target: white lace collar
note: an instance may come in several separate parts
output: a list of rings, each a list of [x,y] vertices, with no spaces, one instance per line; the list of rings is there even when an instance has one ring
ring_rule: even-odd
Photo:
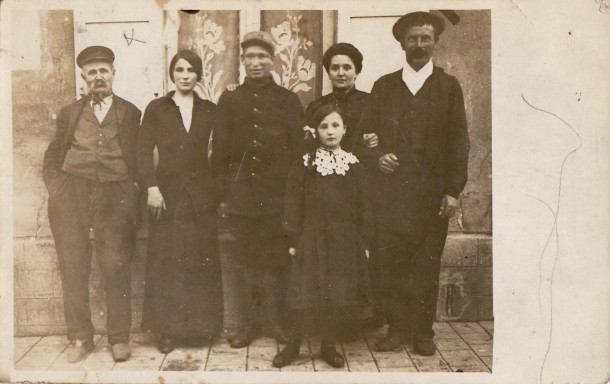
[[[321,147],[316,150],[313,164],[315,167],[317,172],[324,176],[335,173],[344,176],[349,169],[349,165],[359,162],[356,156],[339,148],[334,150],[328,150]],[[310,154],[305,154],[303,157],[305,166],[308,166],[310,158]]]

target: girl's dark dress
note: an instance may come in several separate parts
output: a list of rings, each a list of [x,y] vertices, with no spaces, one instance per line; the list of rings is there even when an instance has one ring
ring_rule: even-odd
[[[191,129],[186,131],[178,108],[172,99],[171,94],[152,101],[146,109],[138,139],[138,170],[144,188],[157,185],[162,193],[167,208],[158,221],[151,217],[148,247],[142,329],[174,336],[213,337],[221,331],[223,316],[223,300],[219,254],[215,190],[207,157],[208,143],[214,120],[214,104],[194,96]],[[156,145],[159,155],[158,167],[155,172],[153,161],[153,149]]]
[[[300,160],[293,165],[289,178],[286,198],[284,228],[295,235],[297,252],[293,260],[287,295],[287,305],[295,320],[306,327],[304,331],[309,334],[335,334],[338,326],[360,321],[369,310],[370,299],[367,260],[365,252],[372,232],[372,216],[367,196],[365,171],[359,163],[351,164],[345,175],[331,174],[323,176],[314,169],[308,169],[304,164],[304,160]]]

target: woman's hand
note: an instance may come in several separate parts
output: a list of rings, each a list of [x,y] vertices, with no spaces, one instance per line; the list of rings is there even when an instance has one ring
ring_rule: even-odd
[[[292,259],[293,259],[296,254],[296,248],[292,247],[290,247],[288,252]]]
[[[158,187],[159,186],[153,186],[148,188],[148,199],[147,201],[148,209],[158,222],[162,212],[163,211],[167,210],[163,197]]]
[[[365,249],[365,252],[367,260],[369,260],[370,256],[370,253],[368,249]]]

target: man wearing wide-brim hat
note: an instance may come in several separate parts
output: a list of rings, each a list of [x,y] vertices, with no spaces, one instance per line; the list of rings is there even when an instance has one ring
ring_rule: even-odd
[[[275,40],[268,31],[254,31],[246,34],[241,44],[242,50],[241,60],[246,72],[245,82],[234,90],[223,93],[219,99],[217,109],[218,123],[213,135],[212,166],[221,191],[220,215],[227,215],[233,228],[240,262],[245,271],[247,297],[246,322],[231,339],[231,346],[235,348],[246,347],[254,339],[263,334],[275,338],[278,342],[287,343],[287,337],[282,328],[284,311],[283,294],[289,264],[288,241],[282,229],[284,199],[290,163],[305,152],[302,136],[302,107],[296,94],[275,83],[271,76],[275,46]]]
[[[61,109],[56,124],[56,133],[44,155],[43,178],[49,194],[48,215],[55,242],[63,291],[65,317],[70,345],[67,351],[67,359],[71,364],[82,360],[94,349],[89,294],[89,283],[92,255],[90,233],[93,231],[96,257],[104,278],[107,309],[107,333],[114,361],[124,361],[130,357],[129,343],[131,320],[131,271],[130,266],[135,244],[135,233],[138,216],[137,205],[139,191],[135,164],[136,142],[141,113],[133,104],[113,94],[112,89],[115,71],[113,51],[103,46],[90,46],[81,51],[76,59],[89,92],[85,97]]]
[[[378,170],[372,183],[376,207],[377,250],[384,289],[384,306],[389,325],[388,336],[373,346],[376,351],[388,351],[400,347],[403,342],[413,342],[416,352],[422,355],[433,355],[436,350],[432,325],[435,318],[439,283],[440,261],[446,239],[449,219],[457,210],[457,200],[467,180],[469,141],[463,95],[458,80],[433,64],[432,59],[435,46],[444,28],[443,19],[427,12],[414,12],[405,15],[396,22],[392,32],[404,51],[406,58],[403,68],[380,78],[374,84],[361,122],[364,132],[376,132],[380,140],[377,147],[367,149],[370,167]]]

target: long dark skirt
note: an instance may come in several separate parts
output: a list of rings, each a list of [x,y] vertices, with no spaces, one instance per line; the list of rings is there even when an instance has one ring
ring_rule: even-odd
[[[305,230],[300,236],[296,255],[292,263],[287,301],[295,329],[310,336],[317,335],[329,338],[334,332],[338,335],[345,333],[358,333],[361,321],[371,315],[370,283],[366,255],[354,226],[350,224],[331,224],[328,230]]]
[[[148,248],[142,328],[151,332],[167,334],[178,337],[214,337],[221,331],[223,318],[223,298],[217,224],[217,215],[215,211],[204,212],[198,215],[194,213],[188,194],[184,194],[169,217],[162,218],[158,221],[152,220]]]

